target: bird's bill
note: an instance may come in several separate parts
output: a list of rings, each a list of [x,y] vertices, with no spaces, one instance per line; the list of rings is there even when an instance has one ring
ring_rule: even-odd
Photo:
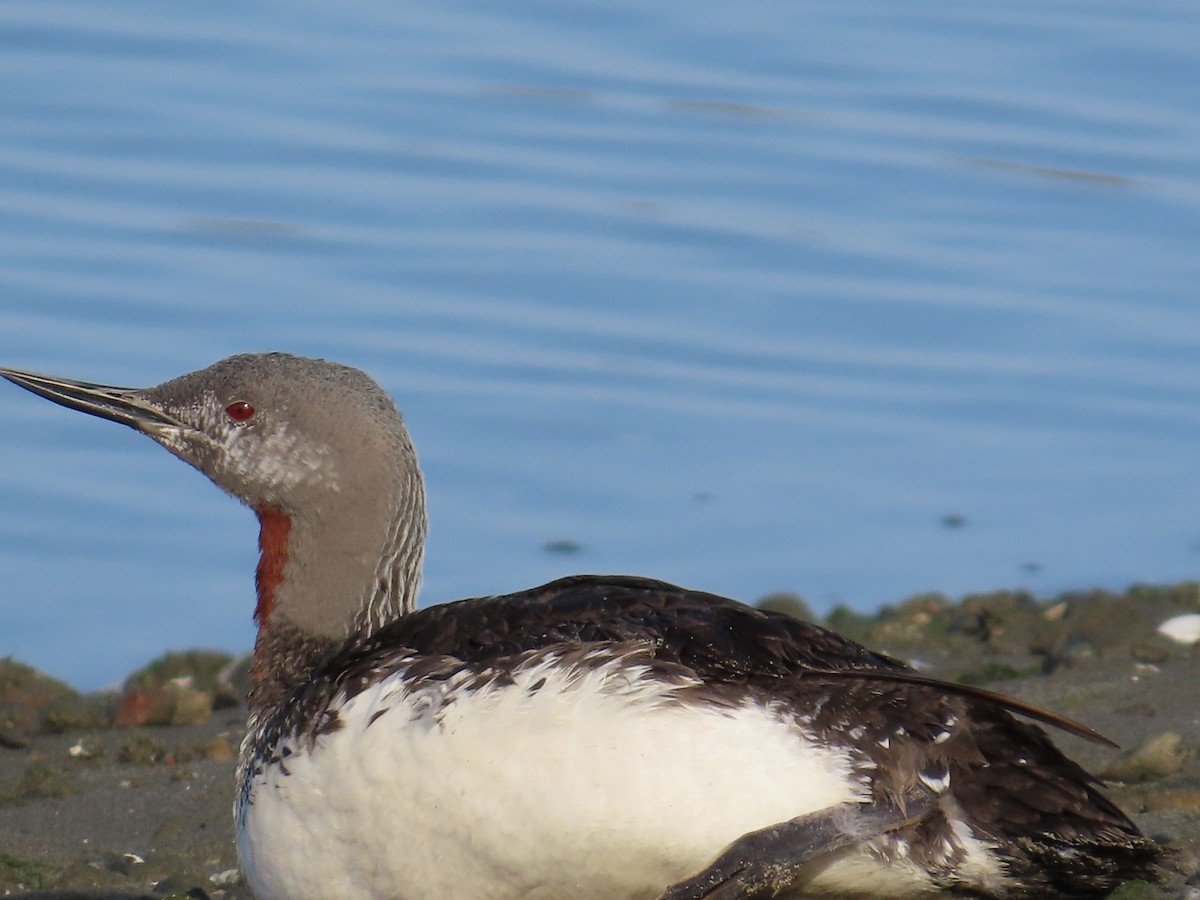
[[[18,386],[62,406],[125,425],[147,434],[156,434],[165,428],[174,429],[185,427],[182,423],[161,409],[143,400],[136,389],[99,384],[0,367],[0,376]]]

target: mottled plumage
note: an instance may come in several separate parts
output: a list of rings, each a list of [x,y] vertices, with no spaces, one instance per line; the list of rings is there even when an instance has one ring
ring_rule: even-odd
[[[672,697],[677,703],[729,707],[749,696],[764,704],[783,705],[825,742],[850,747],[874,796],[902,799],[928,790],[927,781],[947,778],[952,800],[979,834],[995,841],[1031,896],[1050,889],[1064,896],[1096,896],[1112,888],[1113,878],[1151,877],[1160,852],[1098,789],[1096,780],[1057,750],[1040,728],[1017,720],[1007,710],[1014,707],[1077,730],[1073,723],[975,688],[923,678],[902,662],[815,625],[717,596],[645,578],[622,576],[572,576],[517,594],[457,601],[414,612],[369,635],[356,636],[316,668],[292,699],[267,721],[259,747],[268,748],[285,735],[307,735],[311,741],[340,725],[333,708],[401,670],[412,686],[469,675],[457,688],[468,691],[506,679],[522,660],[553,652],[564,666],[589,667],[616,656],[647,670],[657,679],[683,685]],[[950,829],[943,812],[936,810],[898,834],[936,870],[935,853]]]

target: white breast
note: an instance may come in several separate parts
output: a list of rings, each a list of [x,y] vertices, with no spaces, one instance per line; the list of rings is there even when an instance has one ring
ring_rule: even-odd
[[[319,738],[310,752],[297,743],[282,767],[273,764],[252,779],[249,803],[239,815],[238,850],[247,877],[259,898],[393,898],[397,900],[532,900],[654,898],[670,883],[702,870],[731,841],[752,830],[862,797],[846,751],[820,745],[793,720],[751,701],[726,709],[672,702],[679,689],[617,660],[583,670],[563,668],[554,657],[541,657],[515,672],[512,681],[462,690],[466,676],[409,691],[399,673],[354,696],[339,711],[345,727]],[[822,886],[875,881],[894,896],[932,886],[912,865],[885,867],[866,851],[851,855],[818,878]]]

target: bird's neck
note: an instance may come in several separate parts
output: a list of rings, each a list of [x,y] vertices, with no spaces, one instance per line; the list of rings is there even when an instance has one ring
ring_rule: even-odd
[[[251,710],[257,713],[283,704],[325,658],[354,634],[373,632],[386,623],[415,609],[425,531],[423,496],[419,482],[400,495],[342,497],[314,512],[290,514],[273,507],[258,508],[260,557],[256,570],[257,602],[255,616],[258,627],[252,673]]]

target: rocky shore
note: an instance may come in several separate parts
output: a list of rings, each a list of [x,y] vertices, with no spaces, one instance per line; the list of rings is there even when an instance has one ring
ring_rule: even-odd
[[[245,662],[203,650],[166,655],[132,676],[120,693],[82,695],[12,659],[0,660],[0,895],[45,899],[250,898],[237,873],[231,816],[235,759],[244,723]],[[1090,590],[1042,600],[1024,592],[1004,591],[952,600],[938,595],[917,596],[868,616],[835,609],[824,623],[877,649],[908,660],[930,675],[982,685],[1086,722],[1123,746],[1117,752],[1065,735],[1054,735],[1068,753],[1109,782],[1109,793],[1150,835],[1172,849],[1174,869],[1159,886],[1130,882],[1109,895],[1114,900],[1200,900],[1200,646],[1191,635],[1200,614],[1200,583],[1135,588],[1121,594]],[[760,602],[811,618],[799,597],[781,593]]]

